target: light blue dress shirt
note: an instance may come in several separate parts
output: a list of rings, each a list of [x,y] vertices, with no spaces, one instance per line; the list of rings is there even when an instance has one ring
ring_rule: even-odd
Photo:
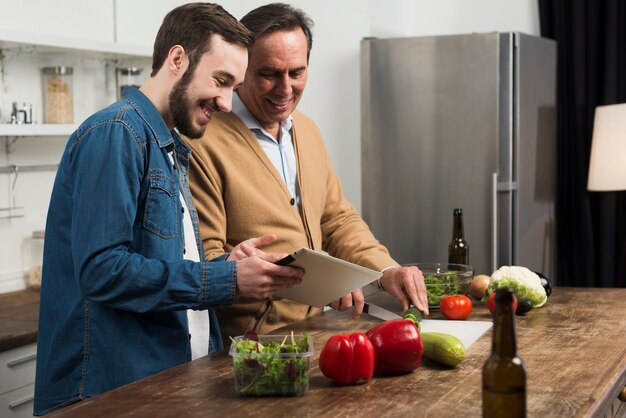
[[[292,117],[290,116],[280,124],[279,138],[275,138],[264,129],[250,112],[240,98],[238,94],[233,94],[232,112],[250,129],[255,136],[285,183],[296,204],[300,207],[300,201],[297,177],[297,163],[291,134],[292,122]]]

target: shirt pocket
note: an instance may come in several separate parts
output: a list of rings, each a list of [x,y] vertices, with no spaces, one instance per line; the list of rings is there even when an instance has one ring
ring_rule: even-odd
[[[176,183],[168,176],[162,172],[152,172],[149,177],[149,188],[147,198],[143,227],[147,230],[163,238],[173,238],[178,236],[180,225],[178,202],[179,204],[178,189]]]

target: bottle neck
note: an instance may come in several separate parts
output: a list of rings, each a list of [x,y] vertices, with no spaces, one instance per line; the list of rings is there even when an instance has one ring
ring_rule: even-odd
[[[453,217],[453,224],[452,239],[455,240],[462,240],[464,237],[463,216],[462,212],[455,211]]]
[[[504,288],[502,293],[498,288],[496,296],[496,302],[494,320],[494,326],[492,348],[493,353],[503,357],[512,358],[517,356],[516,339],[514,317],[512,295],[509,291]]]

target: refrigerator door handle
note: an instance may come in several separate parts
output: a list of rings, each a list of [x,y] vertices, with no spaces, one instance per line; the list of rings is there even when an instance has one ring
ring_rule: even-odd
[[[495,272],[497,268],[498,234],[498,217],[497,204],[498,182],[498,173],[494,172],[492,175],[492,238],[491,242],[492,246],[491,253],[491,262],[492,264],[491,271]]]

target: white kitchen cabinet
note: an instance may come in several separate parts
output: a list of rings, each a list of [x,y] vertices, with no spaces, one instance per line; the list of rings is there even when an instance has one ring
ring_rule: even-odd
[[[67,37],[9,30],[0,28],[0,49],[23,47],[31,47],[33,51],[42,53],[53,52],[70,52],[75,54],[88,55],[92,56],[97,55],[108,58],[150,57],[152,52],[149,47],[111,42]]]
[[[28,385],[0,395],[0,416],[5,418],[13,417],[18,418],[33,417],[33,405],[34,383]]]
[[[0,353],[0,417],[32,417],[36,358],[36,343],[32,343],[27,345],[6,351]]]
[[[69,136],[86,117],[114,101],[117,93],[115,74],[115,67],[141,67],[145,78],[150,71],[152,51],[150,47],[119,43],[16,31],[0,28],[0,123],[0,137],[43,136]],[[43,108],[41,68],[47,66],[69,66],[74,69],[73,80],[73,92],[74,124],[43,124]],[[32,104],[34,124],[10,124],[11,102],[26,103]]]

